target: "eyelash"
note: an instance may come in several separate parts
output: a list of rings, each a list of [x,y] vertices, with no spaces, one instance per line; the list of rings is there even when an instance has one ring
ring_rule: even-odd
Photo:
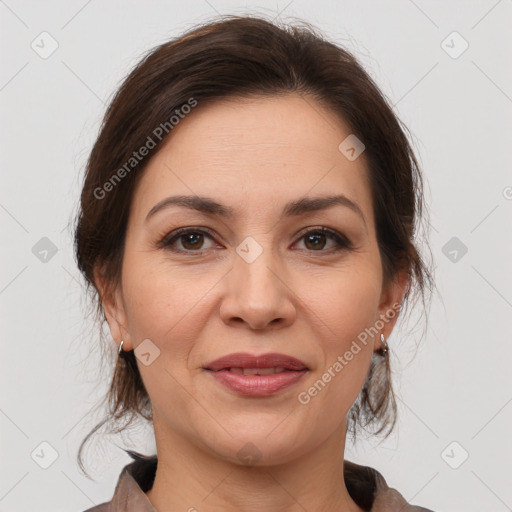
[[[204,228],[182,228],[164,236],[160,241],[156,243],[156,247],[160,249],[164,248],[173,252],[185,254],[190,253],[201,255],[209,249],[193,250],[184,250],[173,248],[172,245],[180,238],[188,234],[197,234],[206,235],[213,239],[214,237],[213,233],[208,229]],[[309,235],[318,234],[328,235],[328,237],[335,241],[337,247],[329,250],[311,250],[308,252],[313,252],[326,253],[330,254],[334,252],[338,252],[344,250],[352,250],[353,246],[351,242],[345,237],[332,229],[323,227],[313,229],[303,234],[298,241],[302,240]]]

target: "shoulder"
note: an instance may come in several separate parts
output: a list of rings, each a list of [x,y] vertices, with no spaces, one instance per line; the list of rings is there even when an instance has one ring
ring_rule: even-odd
[[[82,512],[110,512],[111,510],[111,502],[106,502],[99,505],[97,505]]]
[[[346,459],[344,462],[344,476],[347,489],[352,498],[360,507],[369,512],[395,512],[399,510],[402,512],[435,512],[430,509],[408,503],[402,495],[395,489],[390,487],[381,473],[372,467],[357,464]]]
[[[155,476],[157,460],[155,456],[144,456],[131,451],[126,452],[135,460],[124,467],[121,472],[111,501],[105,502],[88,509],[82,512],[156,512],[145,493],[151,488]]]

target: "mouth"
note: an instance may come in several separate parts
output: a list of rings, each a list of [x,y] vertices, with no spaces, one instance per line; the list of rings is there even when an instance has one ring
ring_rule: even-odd
[[[270,396],[296,383],[309,369],[303,362],[293,357],[282,354],[267,354],[256,356],[245,353],[238,353],[229,355],[209,363],[204,367],[214,378],[218,382],[233,392],[240,395],[258,397]]]
[[[262,375],[276,373],[280,373],[284,371],[300,371],[309,369],[303,362],[296,358],[285,354],[271,353],[259,355],[254,355],[246,353],[234,353],[215,360],[205,365],[203,369],[214,371],[228,370],[237,373],[242,373],[246,375]]]
[[[288,371],[296,371],[298,370],[293,370],[282,367],[255,368],[235,367],[230,368],[226,368],[222,370],[217,371],[228,371],[233,373],[247,376],[250,375],[269,375],[276,374]]]

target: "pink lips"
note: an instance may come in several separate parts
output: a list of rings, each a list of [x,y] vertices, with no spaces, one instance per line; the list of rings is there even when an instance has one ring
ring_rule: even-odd
[[[206,364],[204,368],[219,382],[234,392],[247,396],[269,396],[297,382],[308,370],[307,366],[301,361],[293,357],[282,354],[272,353],[256,356],[246,353],[236,353],[221,358]]]

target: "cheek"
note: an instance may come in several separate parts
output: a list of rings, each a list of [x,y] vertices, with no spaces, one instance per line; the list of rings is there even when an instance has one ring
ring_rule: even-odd
[[[173,329],[179,329],[181,323],[186,323],[186,316],[198,305],[211,278],[204,274],[195,273],[192,277],[189,270],[170,265],[164,258],[156,257],[154,252],[140,253],[133,251],[128,252],[123,265],[123,294],[125,298],[126,311],[131,333],[136,336],[135,345],[142,340],[136,338],[155,338],[155,342],[165,333]]]
[[[315,311],[319,321],[319,326],[325,334],[322,338],[332,340],[332,344],[337,346],[339,350],[366,329],[372,325],[375,320],[380,300],[381,287],[380,282],[381,277],[377,267],[369,263],[365,265],[354,265],[340,271],[328,273],[319,280],[313,280],[315,287],[306,287],[307,276],[303,287],[313,291],[305,295],[302,300],[306,302],[309,308]]]
[[[213,303],[211,299],[220,278],[224,272],[209,270],[200,271],[186,265],[173,265],[165,258],[155,257],[155,253],[148,253],[132,251],[126,259],[123,268],[123,292],[129,332],[135,347],[145,339],[149,339],[161,350],[157,367],[165,368],[182,381],[189,378],[190,353],[204,334],[207,322],[215,312]],[[141,373],[144,379],[154,380],[161,378],[141,366]]]
[[[203,322],[205,294],[214,284],[215,280],[206,274],[196,274],[191,278],[190,269],[186,272],[170,265],[169,262],[155,257],[154,253],[139,253],[133,251],[125,260],[123,267],[123,292],[129,332],[136,348],[144,339],[149,339],[158,347],[159,353],[152,363],[147,366],[138,361],[138,367],[143,381],[154,407],[161,411],[187,410],[191,397],[182,389],[190,380],[189,355],[204,328]],[[180,429],[180,420],[170,416],[168,420],[176,429]]]
[[[339,274],[324,282],[322,293],[318,293],[311,299],[310,304],[321,320],[320,327],[324,334],[317,340],[322,344],[324,355],[322,367],[318,368],[314,379],[307,384],[313,383],[313,388],[303,389],[319,409],[326,407],[325,402],[329,402],[329,408],[337,411],[339,417],[345,414],[359,393],[365,381],[373,351],[373,343],[375,331],[371,329],[375,322],[380,298],[380,275],[371,264]]]

